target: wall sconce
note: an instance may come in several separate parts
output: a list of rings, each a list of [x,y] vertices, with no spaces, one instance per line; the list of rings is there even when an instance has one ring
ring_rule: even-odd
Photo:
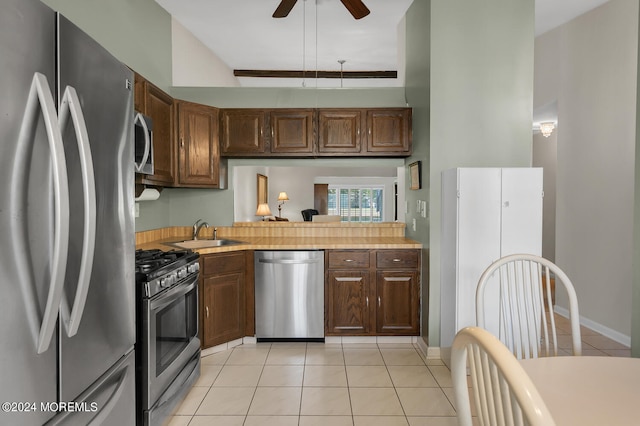
[[[540,123],[540,130],[543,136],[547,138],[549,137],[555,128],[555,124],[552,122],[542,122],[544,123]]]
[[[266,220],[265,219],[265,216],[271,216],[271,212],[269,207],[267,203],[263,203],[258,205],[257,210],[255,214],[257,216],[262,216],[262,221]]]
[[[279,203],[278,206],[278,217],[281,217],[281,210],[284,203],[289,200],[288,196],[287,196],[286,192],[280,192],[277,199]]]

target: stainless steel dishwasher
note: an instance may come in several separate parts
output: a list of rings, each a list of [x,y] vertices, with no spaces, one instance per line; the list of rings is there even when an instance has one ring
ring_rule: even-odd
[[[287,341],[291,340],[324,341],[324,252],[320,250],[314,251],[255,251],[255,285],[256,337],[258,341]]]

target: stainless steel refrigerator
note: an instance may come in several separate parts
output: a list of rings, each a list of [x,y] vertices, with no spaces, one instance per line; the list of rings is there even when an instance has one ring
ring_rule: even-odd
[[[22,425],[59,424],[82,424],[129,425],[135,423],[135,346],[133,181],[133,74],[107,51],[63,17],[36,0],[3,0],[0,4],[0,191],[0,394],[0,424]]]

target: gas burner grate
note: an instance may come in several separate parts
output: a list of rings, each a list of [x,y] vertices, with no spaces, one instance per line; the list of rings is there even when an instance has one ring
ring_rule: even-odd
[[[189,250],[174,250],[166,252],[158,249],[144,250],[141,249],[136,251],[135,258],[136,272],[141,273],[149,273],[154,272],[168,265],[175,263],[188,256],[193,254],[193,252]]]

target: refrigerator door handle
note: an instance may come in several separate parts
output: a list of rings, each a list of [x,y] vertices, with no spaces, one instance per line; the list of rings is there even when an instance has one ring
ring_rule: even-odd
[[[151,146],[151,142],[148,127],[144,118],[141,113],[137,113],[134,121],[134,125],[139,122],[144,130],[145,144],[145,148],[143,156],[141,160],[140,164],[135,163],[136,171],[140,172],[146,164],[150,153]]]
[[[83,245],[76,293],[71,312],[69,312],[69,304],[66,297],[62,297],[61,311],[67,334],[70,338],[77,333],[82,317],[90,284],[96,240],[96,196],[95,181],[92,157],[87,128],[80,102],[75,89],[67,85],[62,99],[59,112],[59,125],[61,132],[66,128],[70,116],[73,123],[77,141],[81,169],[84,198],[84,222]]]
[[[37,309],[26,308],[28,312],[35,312],[38,317],[36,321],[41,324],[36,343],[37,354],[45,353],[49,347],[57,321],[60,303],[62,298],[68,253],[69,229],[69,199],[67,169],[62,137],[58,124],[58,120],[55,103],[46,76],[36,71],[33,78],[20,131],[18,143],[20,147],[30,143],[34,139],[40,108],[42,112],[50,151],[53,180],[54,208],[53,239],[51,267],[51,275],[44,312],[41,319],[37,313]],[[21,253],[27,253],[25,241],[26,236],[22,235],[14,239],[18,246],[16,250]],[[29,269],[26,258],[16,257],[18,262],[25,263],[22,267],[25,271]],[[17,207],[19,201],[13,199],[12,204]],[[13,191],[17,195],[22,191]]]

